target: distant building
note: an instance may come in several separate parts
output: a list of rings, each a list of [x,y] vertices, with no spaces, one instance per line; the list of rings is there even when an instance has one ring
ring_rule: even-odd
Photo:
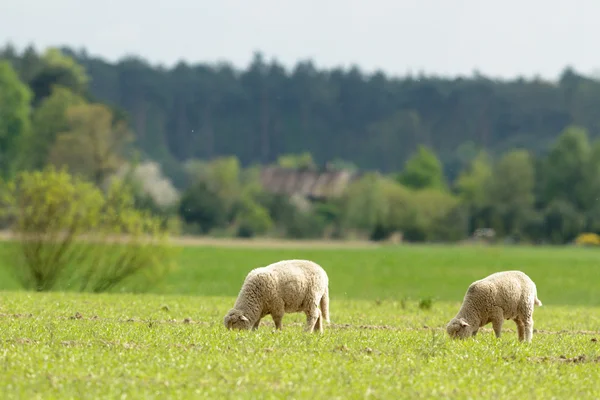
[[[346,170],[326,170],[321,172],[313,170],[296,170],[273,166],[270,166],[262,168],[260,177],[262,185],[266,191],[276,194],[283,194],[292,197],[296,197],[300,196],[312,200],[322,200],[341,196],[348,186],[351,183],[360,177],[360,173]]]

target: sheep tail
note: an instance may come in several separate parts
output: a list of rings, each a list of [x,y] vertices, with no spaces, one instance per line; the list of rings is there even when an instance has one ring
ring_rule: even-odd
[[[542,302],[536,297],[534,301],[534,304],[538,306],[542,306]]]
[[[330,323],[329,308],[329,294],[328,287],[327,287],[324,294],[321,299],[320,302],[321,313],[324,319],[327,323]]]

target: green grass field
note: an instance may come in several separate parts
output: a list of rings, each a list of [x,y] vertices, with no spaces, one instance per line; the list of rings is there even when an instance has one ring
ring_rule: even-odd
[[[179,255],[179,268],[149,294],[112,293],[97,295],[63,292],[44,294],[18,291],[5,263],[0,266],[0,334],[3,343],[0,352],[0,390],[3,398],[162,398],[376,398],[600,398],[600,253],[593,249],[412,246],[353,249],[185,247]],[[221,320],[232,305],[248,270],[285,258],[308,258],[317,261],[329,272],[332,322],[321,335],[303,333],[304,315],[290,314],[284,318],[284,331],[275,332],[269,316],[257,332],[226,331]],[[455,315],[468,285],[491,272],[517,268],[529,274],[538,286],[538,295],[545,305],[534,312],[535,330],[532,344],[518,343],[513,321],[505,322],[502,339],[496,340],[489,326],[473,339],[452,342],[445,334],[444,325]],[[431,308],[419,307],[430,299]]]

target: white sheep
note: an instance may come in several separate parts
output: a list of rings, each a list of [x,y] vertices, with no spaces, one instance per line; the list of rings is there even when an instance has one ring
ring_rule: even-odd
[[[323,332],[323,319],[329,323],[329,301],[328,276],[322,267],[312,261],[304,260],[283,260],[264,267],[253,269],[246,277],[233,308],[224,316],[224,326],[229,329],[257,329],[262,318],[267,315],[271,314],[277,330],[282,328],[282,319],[285,313],[305,312],[307,318],[305,330],[309,332]]]
[[[448,324],[446,328],[448,334],[454,338],[465,338],[469,336],[475,336],[479,328],[484,326],[491,322],[496,336],[500,338],[503,321],[513,319],[517,326],[519,341],[531,341],[533,333],[533,317],[534,306],[542,306],[542,302],[537,297],[537,289],[535,283],[524,273],[520,271],[505,271],[492,274],[487,277],[472,283],[467,290],[461,307],[458,313]]]

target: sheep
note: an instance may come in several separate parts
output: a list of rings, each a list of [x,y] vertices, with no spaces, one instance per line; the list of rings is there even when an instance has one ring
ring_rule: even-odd
[[[323,319],[329,324],[329,302],[328,275],[320,265],[308,260],[284,260],[250,271],[245,279],[234,306],[224,317],[224,324],[227,329],[253,330],[258,329],[261,319],[270,313],[278,330],[282,330],[282,319],[285,313],[304,312],[307,317],[305,331],[323,333]]]
[[[533,317],[534,306],[542,306],[542,302],[537,297],[537,289],[535,283],[524,273],[520,271],[504,271],[492,274],[487,277],[472,283],[467,290],[461,307],[457,314],[447,325],[446,329],[450,337],[463,339],[470,336],[475,336],[479,328],[484,326],[491,322],[497,339],[501,337],[501,330],[504,319],[513,319],[517,326],[519,341],[531,342],[533,331]]]

